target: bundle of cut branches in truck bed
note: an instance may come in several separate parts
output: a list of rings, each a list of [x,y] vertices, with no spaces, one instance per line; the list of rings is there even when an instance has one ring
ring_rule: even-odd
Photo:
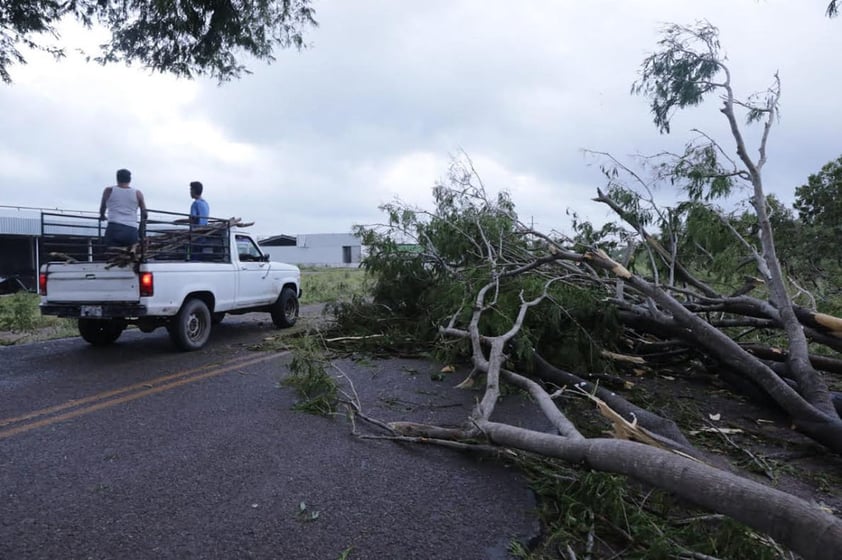
[[[153,231],[147,228],[147,234],[139,243],[126,247],[108,247],[105,252],[108,268],[132,266],[144,260],[168,259],[173,260],[187,259],[191,249],[200,246],[204,247],[227,246],[227,233],[231,227],[250,227],[254,222],[242,222],[241,218],[233,217],[227,220],[220,220],[204,225],[193,225],[188,228],[180,229],[157,229]]]

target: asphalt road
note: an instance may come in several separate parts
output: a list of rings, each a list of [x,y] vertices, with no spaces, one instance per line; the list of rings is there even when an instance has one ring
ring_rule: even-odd
[[[93,348],[77,338],[0,348],[0,559],[268,558],[289,559],[506,559],[509,542],[535,537],[534,500],[520,476],[504,467],[448,450],[356,438],[344,418],[323,418],[292,411],[294,392],[277,384],[287,373],[288,354],[250,351],[251,344],[278,333],[266,323],[247,316],[230,318],[217,327],[208,346],[200,352],[176,353],[163,329],[150,334],[127,331],[113,347]],[[344,361],[338,365],[351,378],[368,413],[388,421],[400,419],[459,423],[476,395],[451,388],[459,379],[432,380],[438,366],[422,361],[393,360],[373,363]],[[502,414],[519,415],[522,402],[504,402]]]

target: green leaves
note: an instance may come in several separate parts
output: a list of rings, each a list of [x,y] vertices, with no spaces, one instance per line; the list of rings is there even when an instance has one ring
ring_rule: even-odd
[[[681,224],[675,228],[678,258],[681,262],[695,271],[705,280],[728,291],[739,285],[744,275],[757,275],[756,266],[751,253],[735,236],[734,230],[749,243],[755,242],[757,234],[757,219],[753,212],[744,212],[733,215],[727,215],[715,208],[698,202],[688,202],[677,207],[677,213],[681,218]],[[725,225],[726,219],[733,230]]]
[[[811,256],[816,265],[831,265],[837,268],[842,264],[842,246],[838,241],[842,233],[842,156],[836,160],[825,164],[819,172],[810,176],[806,184],[796,188],[794,205],[803,228],[803,238],[805,242],[801,253]]]
[[[328,416],[335,411],[338,403],[338,386],[335,379],[328,374],[325,368],[328,361],[317,339],[311,336],[305,336],[297,341],[293,349],[293,358],[289,366],[290,374],[282,380],[281,385],[293,387],[301,399],[294,405],[293,409],[312,414]]]
[[[675,110],[700,104],[705,94],[711,91],[720,85],[712,81],[722,69],[719,57],[718,29],[709,23],[703,22],[692,27],[688,27],[672,24],[664,28],[663,37],[658,43],[661,49],[645,59],[640,74],[642,78],[632,86],[632,93],[645,95],[650,98],[655,124],[662,133],[670,133],[670,120]]]
[[[483,303],[489,307],[482,315],[478,328],[485,336],[497,336],[511,330],[521,304],[542,294],[549,275],[557,272],[551,266],[514,274],[521,266],[551,254],[550,242],[529,233],[527,227],[519,222],[514,203],[506,191],[490,197],[469,164],[457,161],[451,169],[448,182],[435,186],[434,193],[435,207],[429,211],[411,208],[397,202],[382,207],[388,218],[387,225],[357,228],[370,252],[362,264],[374,280],[373,307],[391,312],[392,318],[375,317],[371,312],[362,313],[372,325],[394,337],[390,328],[400,326],[407,334],[429,343],[439,338],[438,329],[453,320],[456,328],[465,328],[471,319],[478,291],[490,282],[496,282]],[[599,350],[613,341],[618,333],[618,321],[602,300],[605,294],[598,289],[582,288],[558,282],[549,287],[547,300],[531,308],[518,335],[510,343],[506,351],[512,362],[527,363],[536,347],[548,355],[560,357],[558,363],[572,367],[588,369],[601,367]],[[437,358],[452,364],[471,355],[468,340],[458,339],[437,345]],[[597,232],[588,222],[577,222],[581,225],[580,236],[594,238],[610,235],[612,225]],[[567,245],[568,240],[559,240],[559,246]]]
[[[807,184],[797,187],[795,192],[796,196],[794,207],[798,211],[799,217],[807,226],[830,227],[842,223],[842,156],[836,160],[828,163],[823,166],[820,172],[809,176]]]
[[[24,292],[19,292],[12,295],[7,296],[0,300],[0,329],[15,332],[23,332],[33,330],[38,324],[40,317],[38,305],[39,301],[38,296]]]
[[[686,192],[690,199],[694,201],[708,201],[730,195],[735,179],[744,175],[735,169],[729,170],[725,169],[720,162],[720,152],[717,145],[712,142],[705,142],[701,144],[690,143],[686,145],[684,154],[678,157],[669,159],[659,165],[661,177],[669,180],[671,184],[677,186]]]
[[[7,82],[11,81],[8,69],[9,64],[26,62],[15,46],[20,43],[61,56],[64,52],[54,45],[34,41],[32,37],[45,34],[58,38],[54,25],[64,16],[73,17],[87,26],[99,23],[111,31],[111,40],[100,46],[100,53],[89,58],[103,64],[117,62],[142,65],[155,71],[186,77],[205,75],[226,81],[249,72],[237,57],[243,52],[258,60],[272,61],[274,48],[304,48],[304,30],[317,25],[311,0],[164,0],[153,2],[142,0],[78,0],[71,2],[57,2],[50,0],[0,0],[0,78]]]

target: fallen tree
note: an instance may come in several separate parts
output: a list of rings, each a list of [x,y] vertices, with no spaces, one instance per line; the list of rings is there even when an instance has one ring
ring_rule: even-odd
[[[637,91],[651,96],[656,125],[666,132],[673,110],[700,103],[706,93],[719,92],[739,159],[731,160],[720,145],[702,133],[703,144],[690,144],[682,155],[662,154],[654,166],[656,178],[684,188],[690,200],[675,209],[660,209],[654,202],[648,182],[609,156],[606,190],[598,189],[596,201],[611,207],[623,225],[609,224],[600,230],[574,219],[575,237],[537,231],[520,222],[507,195],[491,199],[469,160],[455,164],[448,184],[435,187],[436,208],[431,212],[397,203],[387,205],[388,223],[359,229],[365,244],[373,250],[364,264],[378,276],[373,304],[413,322],[414,336],[438,338],[442,356],[468,356],[474,368],[461,387],[482,383],[482,395],[461,427],[372,422],[395,438],[486,450],[489,444],[522,450],[629,477],[670,492],[688,502],[727,515],[767,535],[806,558],[835,558],[842,545],[842,521],[814,504],[735,474],[729,465],[694,446],[671,419],[639,406],[572,371],[593,371],[610,362],[645,363],[655,355],[640,348],[657,344],[659,355],[693,356],[714,372],[726,371],[755,397],[759,395],[786,413],[794,428],[838,455],[842,450],[842,423],[825,376],[839,372],[839,359],[817,356],[810,348],[839,349],[842,320],[796,304],[789,291],[804,291],[783,273],[777,254],[762,175],[769,132],[778,115],[779,81],[760,100],[738,101],[733,94],[730,73],[719,57],[717,31],[708,24],[692,27],[668,26],[660,50],[645,61]],[[690,215],[724,229],[742,262],[724,282],[689,257],[685,261]],[[496,422],[494,409],[506,385],[528,392],[554,429],[552,434]],[[748,230],[708,202],[739,182],[749,185],[754,216]],[[614,438],[587,437],[564,409],[569,398],[587,398],[612,427]],[[746,109],[749,121],[764,124],[756,162],[749,157],[736,115],[736,108]],[[619,181],[624,172],[644,191],[642,195]],[[711,255],[697,243],[696,254]],[[646,230],[654,222],[657,234]]]
[[[671,325],[669,340],[674,344],[701,348],[697,336],[713,328],[662,289],[634,275],[601,250],[574,251],[551,237],[534,232],[516,220],[504,199],[501,205],[487,199],[483,188],[468,186],[469,173],[460,175],[456,188],[438,186],[437,198],[443,207],[432,213],[404,210],[430,219],[415,221],[403,212],[393,213],[404,221],[392,224],[387,237],[422,240],[412,254],[390,254],[392,259],[417,260],[424,265],[406,267],[419,275],[404,283],[427,282],[433,277],[466,287],[464,293],[477,292],[473,299],[459,302],[439,331],[443,344],[450,340],[466,340],[474,370],[461,385],[470,387],[482,380],[483,394],[461,428],[402,422],[374,423],[396,439],[453,444],[484,451],[491,444],[556,458],[600,471],[616,473],[675,494],[686,501],[733,518],[769,536],[806,558],[833,558],[842,540],[842,521],[812,503],[735,474],[725,462],[694,447],[673,421],[636,405],[615,392],[547,362],[539,353],[531,353],[531,365],[513,357],[530,312],[559,303],[558,284],[573,285],[589,291],[596,285],[613,305],[616,301],[617,278],[625,283],[625,299],[648,296],[654,301],[648,306],[661,317],[661,325]],[[527,391],[554,429],[552,434],[500,423],[493,418],[496,404],[507,385]],[[569,397],[589,398],[612,427],[615,438],[585,437],[560,405]],[[706,343],[720,355],[724,339],[746,357],[746,364],[766,375],[778,375],[762,360],[717,330],[719,336]],[[501,303],[512,298],[513,289],[520,303],[514,309]],[[449,230],[447,236],[426,229],[431,223]],[[458,219],[446,208],[455,201],[460,210]],[[447,248],[431,243],[433,238],[452,244]],[[527,300],[526,287],[540,288]],[[678,315],[683,322],[663,322]],[[486,283],[475,286],[485,273]],[[381,249],[391,245],[374,243]],[[706,324],[700,331],[696,321]],[[509,328],[503,328],[503,316]]]

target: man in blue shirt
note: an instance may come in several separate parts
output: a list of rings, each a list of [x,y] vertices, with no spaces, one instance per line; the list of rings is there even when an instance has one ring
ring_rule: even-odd
[[[207,225],[209,213],[209,205],[202,197],[203,187],[202,183],[198,181],[194,181],[190,183],[190,189],[191,197],[194,199],[190,208],[190,223],[196,225]]]
[[[208,224],[209,210],[209,204],[202,198],[203,188],[202,182],[197,181],[190,182],[190,193],[193,200],[190,209],[190,213],[189,222],[191,226],[191,231],[194,226],[205,226]],[[200,234],[193,241],[190,248],[190,260],[211,260],[213,251],[212,245],[214,240],[206,237],[206,234]]]

